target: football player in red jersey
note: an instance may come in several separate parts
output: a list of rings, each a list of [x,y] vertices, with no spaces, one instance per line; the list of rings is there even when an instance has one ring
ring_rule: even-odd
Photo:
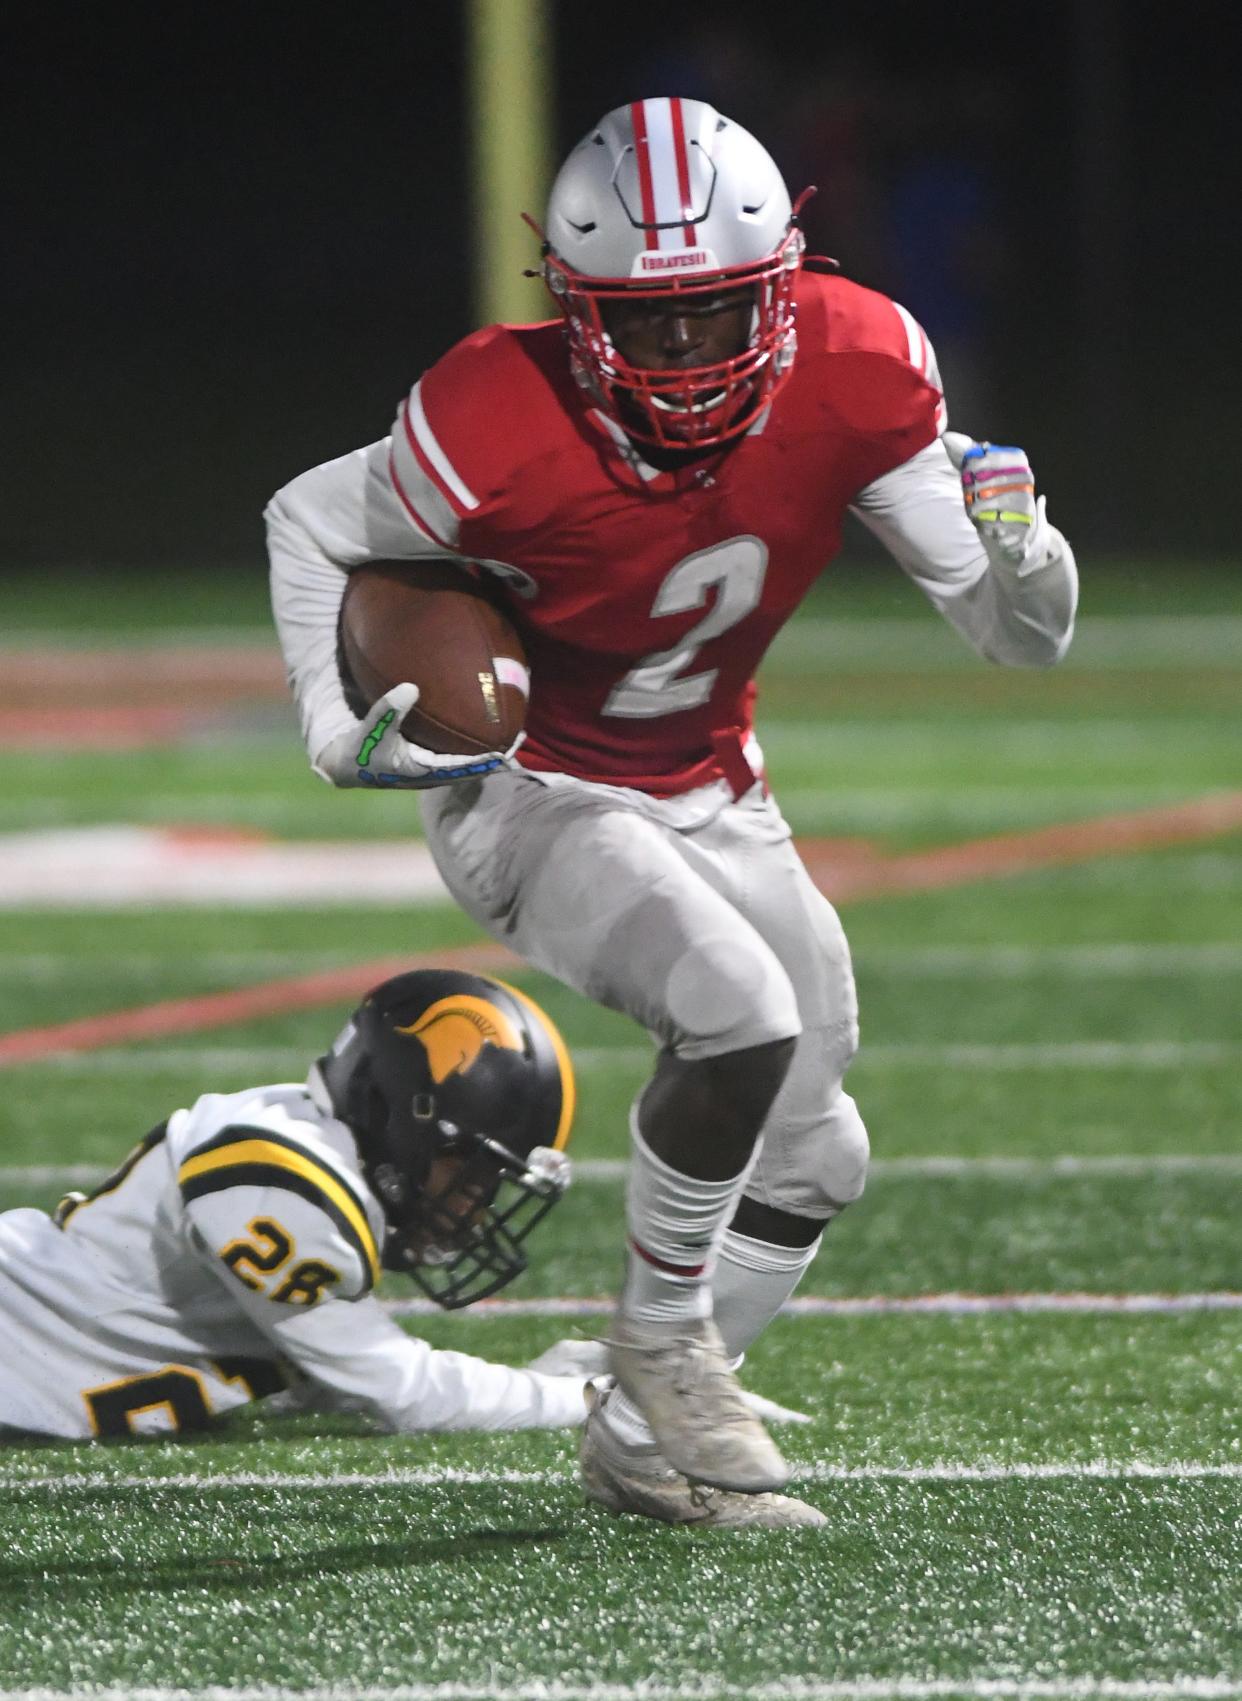
[[[844,513],[854,511],[941,613],[989,660],[1043,668],[1068,647],[1077,595],[1073,555],[1036,500],[1027,456],[949,433],[934,353],[911,314],[883,296],[806,267],[796,213],[774,161],[749,133],[697,100],[649,98],[610,112],[567,157],[550,194],[543,271],[560,316],[547,324],[487,327],[450,349],[412,388],[388,437],[293,479],[267,508],[275,614],[313,768],[334,785],[360,784],[359,750],[390,785],[422,789],[427,838],[451,892],[475,920],[544,971],[643,1024],[660,1047],[654,1072],[633,1108],[626,1273],[609,1346],[617,1387],[589,1422],[581,1464],[587,1495],[607,1506],[680,1522],[709,1506],[719,1525],[820,1522],[812,1507],[780,1494],[787,1468],[739,1391],[732,1369],[798,1284],[828,1223],[863,1191],[868,1137],[843,1080],[858,1039],[850,953],[835,911],[809,880],[766,782],[752,723],[755,671],[768,645],[838,549]],[[378,727],[390,697],[359,721],[346,704],[336,666],[336,619],[348,570],[366,561],[460,558],[497,577],[527,649],[532,681],[525,743],[494,754],[489,774],[446,784],[445,761]]]

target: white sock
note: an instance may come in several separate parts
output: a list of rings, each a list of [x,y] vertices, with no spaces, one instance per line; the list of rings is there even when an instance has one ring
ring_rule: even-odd
[[[729,1230],[723,1238],[712,1281],[713,1309],[729,1357],[737,1362],[793,1293],[819,1249],[821,1236],[807,1246],[792,1247],[763,1242]]]
[[[750,1168],[723,1180],[703,1180],[678,1172],[654,1154],[641,1136],[636,1115],[631,1115],[632,1153],[627,1190],[628,1264],[618,1310],[630,1321],[657,1324],[705,1318],[711,1314],[711,1277],[718,1249]]]
[[[636,1447],[654,1445],[654,1436],[640,1410],[617,1385],[609,1393],[602,1409],[602,1418],[609,1430],[627,1446]]]
[[[808,1247],[788,1247],[751,1239],[730,1229],[725,1233],[711,1281],[712,1307],[733,1370],[740,1366],[743,1355],[792,1294],[818,1251],[821,1235]],[[628,1446],[653,1444],[654,1437],[639,1409],[619,1387],[609,1395],[605,1413],[608,1426]]]

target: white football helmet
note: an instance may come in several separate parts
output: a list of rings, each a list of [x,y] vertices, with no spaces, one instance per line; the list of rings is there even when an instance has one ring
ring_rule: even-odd
[[[793,290],[805,246],[786,187],[772,157],[753,136],[702,101],[661,97],[634,102],[611,111],[570,153],[553,184],[548,206],[544,256],[544,278],[567,322],[573,373],[604,411],[637,440],[667,447],[702,447],[726,441],[746,431],[791,373],[795,349]],[[635,366],[621,355],[607,334],[599,303],[611,300],[716,295],[752,283],[755,297],[748,343],[736,356],[709,366],[669,371]]]

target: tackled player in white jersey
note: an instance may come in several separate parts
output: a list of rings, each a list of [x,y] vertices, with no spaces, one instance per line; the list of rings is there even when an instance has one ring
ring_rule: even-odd
[[[584,1422],[589,1389],[584,1373],[553,1375],[433,1349],[400,1328],[371,1293],[384,1268],[406,1272],[438,1304],[452,1310],[495,1292],[526,1268],[525,1238],[559,1199],[570,1176],[565,1151],[574,1109],[573,1073],[563,1041],[546,1014],[516,990],[480,976],[431,969],[403,974],[373,989],[305,1081],[203,1096],[152,1129],[94,1193],[68,1195],[53,1216],[29,1207],[0,1214],[0,1430],[74,1439],[188,1431],[250,1401],[287,1389],[301,1407],[361,1411],[389,1431],[558,1427]]]

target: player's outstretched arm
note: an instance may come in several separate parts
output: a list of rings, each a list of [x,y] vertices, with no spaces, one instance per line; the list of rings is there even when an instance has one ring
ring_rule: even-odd
[[[326,1408],[362,1411],[383,1430],[402,1432],[573,1427],[586,1420],[589,1381],[583,1374],[550,1375],[494,1363],[465,1354],[438,1350],[401,1329],[370,1296],[350,1303],[327,1295],[310,1309],[279,1315],[271,1301],[247,1292],[240,1302],[274,1343],[281,1354],[324,1391]]]
[[[985,658],[1011,666],[1046,667],[1061,659],[1072,637],[1077,598],[1077,570],[1070,544],[1046,518],[1044,498],[1036,496],[1033,473],[1023,450],[976,443],[961,433],[948,433],[858,493],[853,509],[940,612]]]

